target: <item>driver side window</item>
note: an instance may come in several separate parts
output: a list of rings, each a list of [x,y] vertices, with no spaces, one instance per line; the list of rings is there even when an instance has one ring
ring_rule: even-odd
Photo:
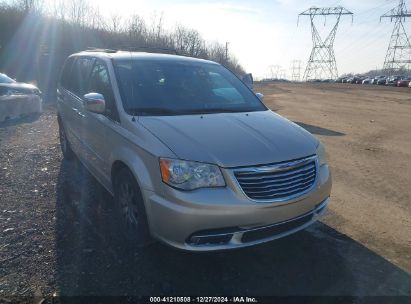
[[[107,68],[105,64],[99,61],[96,61],[91,73],[89,83],[88,92],[99,93],[103,95],[105,100],[106,106],[106,116],[114,120],[119,121],[116,109],[114,95],[111,84]]]

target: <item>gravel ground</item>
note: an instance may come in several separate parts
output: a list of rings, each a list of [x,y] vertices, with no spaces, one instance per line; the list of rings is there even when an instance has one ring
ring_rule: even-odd
[[[339,231],[347,235],[411,274],[411,131],[411,92],[410,88],[340,84],[297,84],[289,83],[280,85],[267,85],[260,88],[266,95],[265,102],[270,108],[275,109],[282,115],[296,122],[320,138],[326,144],[333,177],[332,201],[330,208],[331,215],[323,222]]]
[[[133,251],[117,231],[113,214],[113,200],[78,162],[63,160],[59,148],[55,108],[46,106],[43,115],[0,125],[0,303],[14,296],[87,295],[228,295],[411,295],[411,277],[405,263],[392,263],[382,256],[332,225],[333,217],[339,218],[333,211],[322,223],[317,223],[307,230],[271,243],[251,248],[234,251],[202,254],[182,252],[156,243],[145,249]],[[403,252],[398,252],[398,260],[402,261]]]

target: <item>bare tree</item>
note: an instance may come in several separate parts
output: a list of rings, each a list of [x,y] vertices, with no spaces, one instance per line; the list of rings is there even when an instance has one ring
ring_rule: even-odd
[[[66,9],[67,3],[65,0],[54,0],[54,2],[53,0],[50,8],[51,14],[51,15],[60,20],[64,22],[67,18],[66,14],[67,8]]]
[[[172,35],[174,42],[174,46],[179,53],[190,56],[197,57],[207,57],[206,46],[205,48],[205,43],[198,31],[190,29],[188,29],[181,25],[177,25],[177,26]]]
[[[134,45],[145,44],[147,41],[148,32],[147,29],[146,24],[143,18],[142,18],[138,15],[133,15],[129,20],[128,22],[127,29],[130,44]]]
[[[150,29],[149,33],[150,37],[152,40],[159,39],[163,34],[163,13],[162,13],[158,15],[157,12],[154,12],[151,17],[150,24]]]
[[[110,23],[108,29],[108,30],[114,33],[118,33],[122,32],[123,28],[122,27],[122,16],[121,16],[117,14],[112,14],[109,19]]]
[[[15,0],[15,6],[16,6],[23,11],[27,13],[30,12],[34,11],[37,12],[41,12],[44,6],[44,4],[43,0]]]

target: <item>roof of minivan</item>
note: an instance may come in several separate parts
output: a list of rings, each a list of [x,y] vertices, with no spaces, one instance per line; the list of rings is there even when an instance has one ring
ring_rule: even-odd
[[[140,60],[161,61],[168,61],[193,62],[202,63],[219,64],[212,61],[196,58],[177,55],[165,54],[158,53],[138,52],[121,51],[113,52],[95,51],[97,52],[91,51],[84,51],[69,56],[93,56],[103,58],[110,58],[119,60],[134,59]]]

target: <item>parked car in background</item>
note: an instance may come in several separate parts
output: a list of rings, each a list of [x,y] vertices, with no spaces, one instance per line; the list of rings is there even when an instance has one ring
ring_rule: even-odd
[[[357,84],[357,83],[360,79],[361,81],[365,78],[361,78],[363,77],[356,75],[358,76],[354,76],[348,79],[347,82],[353,84]]]
[[[391,76],[386,79],[386,85],[393,86],[397,86],[397,81],[402,79],[405,76],[397,75],[395,76]]]
[[[409,77],[402,77],[402,79],[398,80],[397,83],[397,87],[408,87],[410,82],[411,82],[411,77],[407,76]]]
[[[358,77],[356,81],[354,82],[357,84],[362,84],[362,83],[365,78],[366,77]]]
[[[366,79],[362,80],[362,84],[371,84],[372,78],[367,78],[369,77],[365,78]]]
[[[62,152],[65,158],[77,157],[105,188],[114,195],[113,219],[118,219],[117,228],[125,234],[131,244],[144,245],[150,240],[150,236],[174,247],[192,251],[204,251],[228,249],[250,246],[280,238],[303,229],[315,222],[325,211],[330,199],[331,177],[324,146],[309,132],[268,109],[263,103],[261,94],[255,94],[239,79],[222,65],[209,61],[181,56],[132,52],[90,51],[75,54],[66,59],[57,93],[58,120]]]
[[[30,94],[41,95],[41,91],[35,86],[31,84],[24,83],[18,82],[4,74],[0,73],[0,96],[7,95],[26,95]]]
[[[17,82],[13,79],[9,77],[5,74],[0,73],[0,83],[3,84],[7,84],[14,83]]]
[[[40,90],[34,85],[25,83],[21,83],[4,74],[0,73],[0,122],[10,119],[19,118],[19,117],[34,113],[41,113],[42,109],[42,99]]]
[[[379,85],[385,85],[386,83],[387,78],[386,77],[382,77],[382,78],[377,79],[376,84]]]
[[[379,80],[381,79],[385,79],[386,77],[382,75],[378,75],[380,76],[377,76],[373,78],[372,79],[371,84],[376,85],[377,85]]]

